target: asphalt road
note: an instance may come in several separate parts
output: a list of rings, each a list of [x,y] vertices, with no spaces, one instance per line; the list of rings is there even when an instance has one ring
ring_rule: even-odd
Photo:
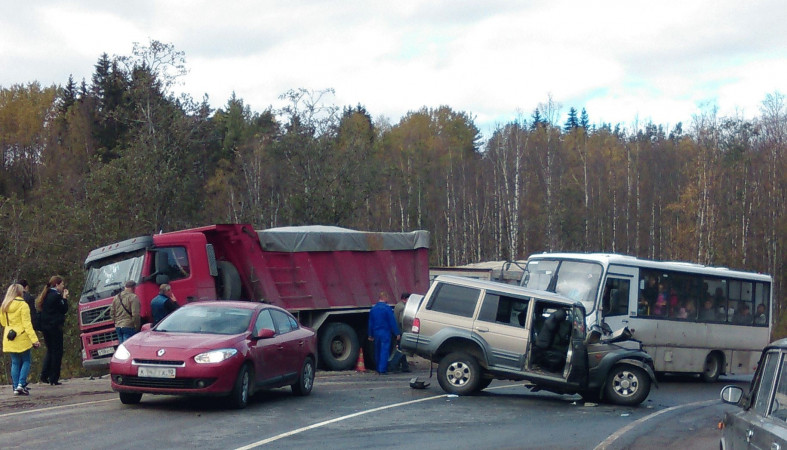
[[[217,399],[196,399],[167,396],[144,396],[140,405],[123,406],[109,387],[108,377],[64,380],[63,386],[33,384],[30,397],[12,396],[10,386],[0,387],[0,429],[3,448],[121,448],[419,448],[423,449],[504,448],[616,449],[621,448],[718,448],[718,422],[725,411],[735,411],[736,407],[720,403],[718,394],[724,384],[734,383],[747,386],[747,378],[723,380],[710,385],[691,378],[674,378],[663,381],[639,407],[585,404],[579,397],[531,392],[520,384],[496,381],[480,395],[465,397],[447,396],[434,378],[426,390],[411,390],[408,380],[413,376],[429,379],[428,363],[420,360],[411,374],[379,375],[373,372],[319,372],[311,396],[298,399],[286,388],[258,394],[244,411],[229,410]]]

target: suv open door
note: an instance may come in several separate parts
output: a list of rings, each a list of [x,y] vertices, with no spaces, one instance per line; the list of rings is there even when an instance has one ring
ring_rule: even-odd
[[[572,329],[571,342],[567,358],[568,362],[565,373],[567,381],[580,384],[583,388],[587,386],[587,381],[588,367],[586,341],[587,332],[585,322],[585,309],[580,305],[575,305],[572,310],[571,315]]]

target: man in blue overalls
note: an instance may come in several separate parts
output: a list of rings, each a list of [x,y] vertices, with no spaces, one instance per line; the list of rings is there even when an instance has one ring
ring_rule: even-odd
[[[371,308],[369,315],[368,328],[369,340],[374,342],[375,358],[378,373],[383,374],[387,373],[388,359],[391,347],[391,336],[395,334],[397,341],[400,339],[400,331],[395,319],[391,306],[387,303],[388,299],[387,293],[383,291],[379,295],[377,304]]]

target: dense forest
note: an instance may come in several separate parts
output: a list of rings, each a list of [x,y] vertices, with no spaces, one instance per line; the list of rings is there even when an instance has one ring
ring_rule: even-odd
[[[522,259],[541,251],[617,252],[652,259],[688,261],[773,274],[778,313],[783,307],[787,186],[787,106],[781,92],[765,96],[757,118],[720,117],[713,110],[698,112],[690,124],[678,124],[671,129],[652,123],[630,126],[594,122],[584,109],[569,108],[566,116],[550,97],[529,115],[499,126],[483,141],[471,114],[443,106],[413,110],[394,124],[384,118],[375,119],[362,105],[340,107],[329,103],[332,90],[293,89],[280,95],[285,107],[255,112],[234,94],[222,109],[212,110],[206,98],[199,101],[173,91],[186,69],[185,56],[169,44],[154,41],[135,46],[131,56],[99,56],[91,80],[64,80],[63,85],[43,86],[36,82],[0,87],[0,274],[5,285],[23,276],[38,292],[51,274],[62,274],[75,295],[81,290],[82,264],[90,249],[130,237],[216,223],[250,222],[258,229],[285,225],[328,224],[374,231],[429,230],[432,265],[457,265],[488,260]],[[70,314],[66,339],[65,375],[80,372],[77,314]],[[787,328],[780,323],[774,334],[787,336]],[[77,295],[70,300],[75,312]]]

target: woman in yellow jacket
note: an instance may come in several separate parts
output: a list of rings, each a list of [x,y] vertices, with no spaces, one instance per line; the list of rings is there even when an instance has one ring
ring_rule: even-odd
[[[27,379],[30,370],[31,360],[31,347],[39,347],[39,342],[31,321],[30,309],[23,297],[24,288],[19,284],[12,284],[8,289],[5,297],[0,307],[0,325],[4,326],[3,339],[3,352],[11,354],[11,373],[14,391],[14,395],[29,395]],[[9,339],[9,333],[12,329],[16,335],[13,339]]]

